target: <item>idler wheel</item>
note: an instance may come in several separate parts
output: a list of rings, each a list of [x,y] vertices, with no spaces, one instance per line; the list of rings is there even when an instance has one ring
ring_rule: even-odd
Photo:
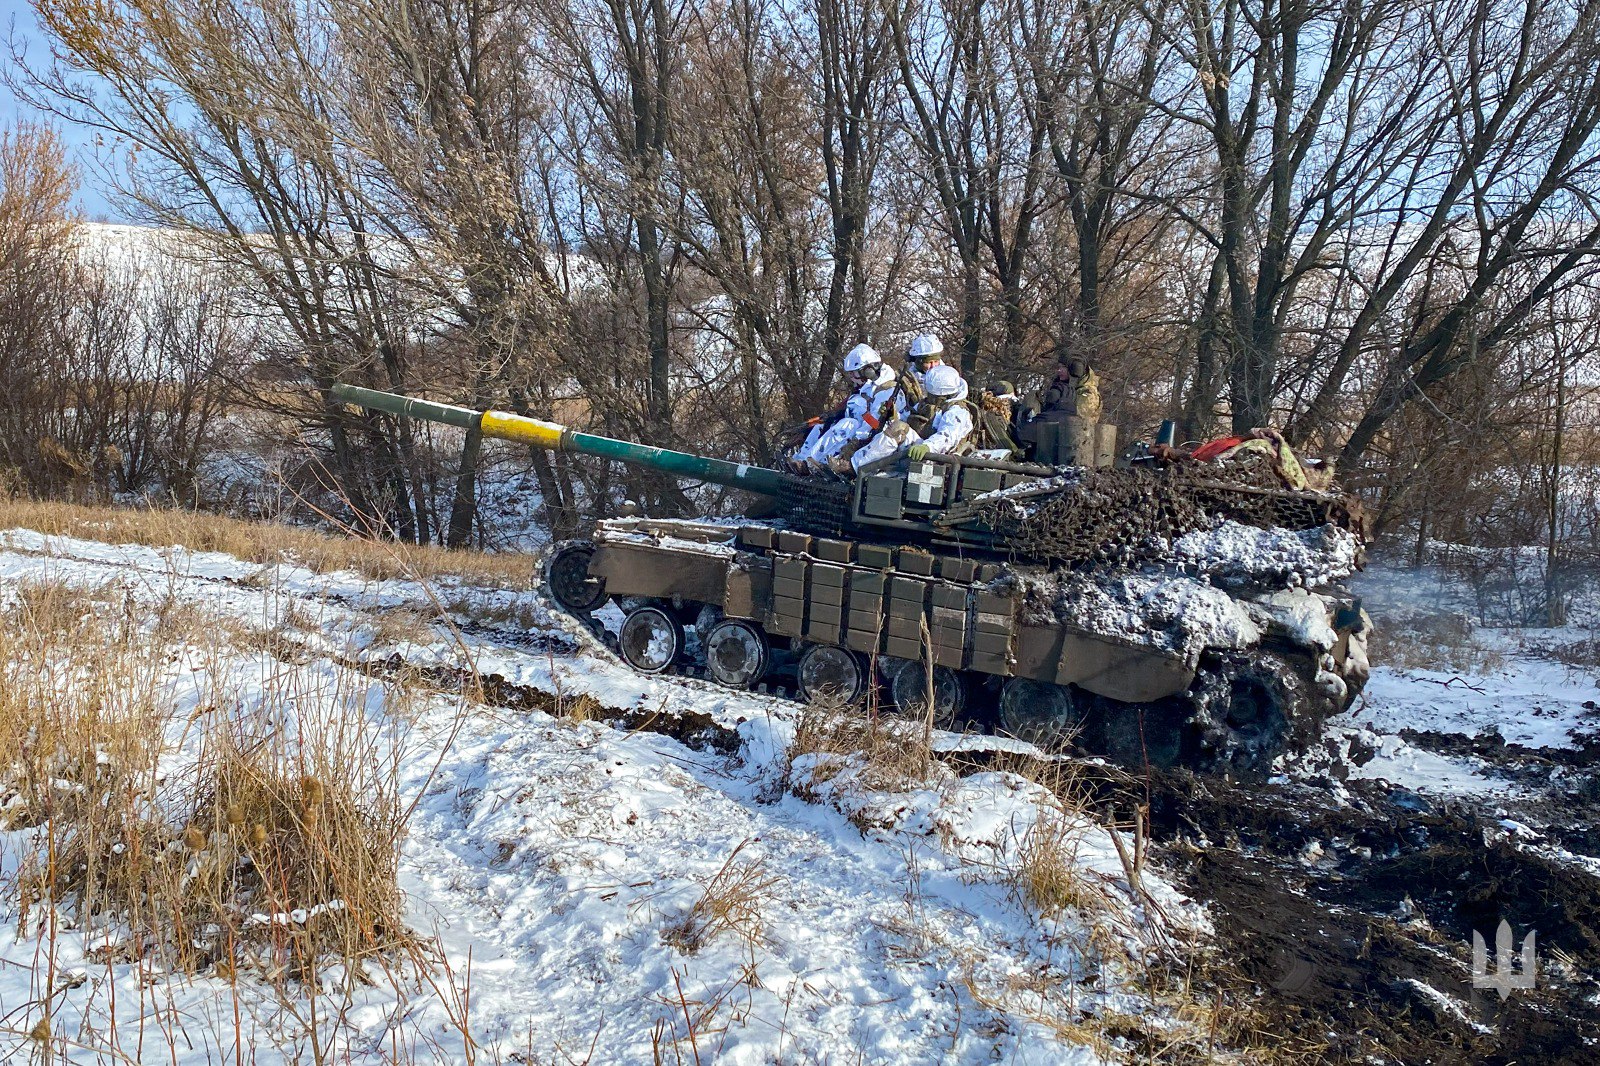
[[[578,615],[586,615],[603,606],[607,598],[605,579],[589,575],[589,567],[595,553],[595,546],[589,541],[575,541],[562,546],[553,553],[546,566],[546,584],[552,598],[565,610]]]
[[[1084,726],[1087,713],[1087,701],[1067,687],[1027,678],[1012,678],[1005,683],[999,698],[1000,727],[1009,735],[1046,747],[1063,747],[1077,738]]]
[[[836,706],[853,705],[864,697],[869,680],[868,665],[863,656],[851,650],[830,645],[810,644],[802,653],[797,669],[797,678],[802,699],[809,703],[820,703]]]
[[[685,638],[682,626],[667,610],[655,605],[646,605],[635,609],[625,618],[618,637],[619,653],[625,662],[636,670],[646,673],[659,673],[671,667],[683,653]]]
[[[890,684],[892,697],[901,714],[909,718],[924,719],[928,714],[928,677],[925,663],[901,660],[893,670]],[[966,685],[958,673],[946,667],[934,667],[932,679],[933,709],[933,726],[944,729],[952,728],[965,709],[966,701]]]
[[[750,689],[767,673],[769,661],[768,643],[763,632],[750,622],[736,619],[723,619],[710,628],[703,641],[707,672],[718,683],[733,689]]]

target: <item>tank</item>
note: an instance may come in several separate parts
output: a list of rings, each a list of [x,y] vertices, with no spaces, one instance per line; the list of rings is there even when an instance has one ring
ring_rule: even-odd
[[[1337,582],[1362,562],[1363,536],[1359,506],[1336,491],[1288,490],[1264,463],[1196,464],[1148,454],[1118,461],[1110,426],[1067,426],[1051,432],[1050,463],[935,454],[918,463],[891,457],[846,480],[829,480],[591,435],[522,415],[470,409],[340,384],[333,398],[396,416],[431,420],[534,446],[586,454],[755,493],[769,501],[772,518],[738,523],[632,518],[603,519],[588,538],[559,545],[546,564],[547,591],[560,606],[586,622],[611,601],[623,610],[615,648],[630,666],[644,673],[698,672],[731,689],[790,683],[807,702],[880,705],[948,729],[981,729],[1102,755],[1126,766],[1179,767],[1256,781],[1270,773],[1275,758],[1313,746],[1327,717],[1348,707],[1366,681],[1369,619]]]

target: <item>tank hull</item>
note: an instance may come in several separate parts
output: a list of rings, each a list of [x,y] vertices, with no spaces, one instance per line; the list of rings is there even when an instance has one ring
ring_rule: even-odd
[[[1116,738],[1141,731],[1163,720],[1193,735],[1179,762],[1215,763],[1239,778],[1265,775],[1274,757],[1319,732],[1322,718],[1348,705],[1363,684],[1365,624],[1359,611],[1336,625],[1342,604],[1304,594],[1297,611],[1322,610],[1329,639],[1297,645],[1287,631],[1274,633],[1262,614],[1255,642],[1274,645],[1279,669],[1304,675],[1280,685],[1250,672],[1252,649],[1169,642],[1125,624],[1095,627],[1040,615],[1029,580],[1049,578],[1049,572],[911,547],[894,548],[764,527],[630,519],[601,522],[589,547],[588,573],[613,598],[631,606],[666,605],[682,619],[740,619],[791,660],[808,647],[839,648],[880,664],[891,679],[908,663],[958,681],[974,722],[994,728],[1000,722],[992,707],[1012,684],[1008,707],[1012,720],[1031,703],[1056,705],[1043,695],[1060,688],[1076,706],[1093,708],[1093,721],[1082,736]],[[1233,683],[1210,666],[1224,662],[1269,694],[1282,691],[1299,706],[1267,709],[1283,722],[1264,738],[1261,722],[1231,723],[1217,693]]]

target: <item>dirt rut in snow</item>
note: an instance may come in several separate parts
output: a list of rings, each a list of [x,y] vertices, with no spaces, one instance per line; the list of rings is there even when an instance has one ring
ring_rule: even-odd
[[[1600,964],[1600,880],[1570,857],[1558,857],[1517,839],[1500,826],[1498,812],[1469,801],[1439,806],[1375,782],[1351,783],[1348,798],[1304,784],[1247,789],[1184,774],[1148,778],[1084,774],[1091,800],[1124,819],[1133,805],[1147,802],[1159,855],[1197,897],[1209,903],[1225,965],[1214,975],[1221,991],[1254,996],[1274,1035],[1323,1046],[1318,1061],[1586,1063],[1595,1061],[1600,1032],[1596,977]],[[1528,930],[1536,931],[1541,970],[1537,989],[1513,991],[1504,1003],[1495,992],[1472,988],[1471,945],[1475,929],[1492,945],[1501,919],[1510,922],[1519,943]],[[1565,806],[1557,796],[1551,813]]]

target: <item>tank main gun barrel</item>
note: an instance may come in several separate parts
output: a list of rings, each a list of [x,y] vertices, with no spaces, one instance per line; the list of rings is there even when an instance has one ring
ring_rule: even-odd
[[[399,416],[437,422],[463,429],[480,431],[483,436],[522,443],[549,450],[580,453],[654,469],[680,477],[742,489],[777,498],[812,487],[804,478],[770,469],[578,432],[552,422],[496,410],[483,411],[344,384],[334,384],[329,394],[337,401]]]

